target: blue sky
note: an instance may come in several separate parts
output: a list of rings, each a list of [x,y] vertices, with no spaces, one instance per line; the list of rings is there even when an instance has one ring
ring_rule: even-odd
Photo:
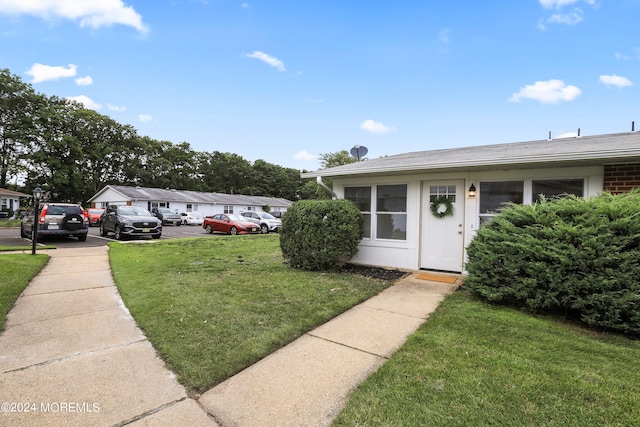
[[[580,127],[582,136],[629,131],[634,120],[640,130],[639,92],[640,76],[640,0],[512,0],[472,1],[380,0],[360,1],[338,0],[306,1],[274,0],[0,0],[0,68],[8,68],[43,94],[73,98],[123,124],[132,124],[140,134],[174,143],[187,142],[196,150],[234,152],[253,162],[258,159],[296,169],[317,170],[319,154],[367,146],[370,158],[413,151],[533,140],[573,136]]]

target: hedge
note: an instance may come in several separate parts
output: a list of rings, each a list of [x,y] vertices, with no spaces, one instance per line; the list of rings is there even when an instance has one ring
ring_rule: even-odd
[[[613,330],[633,335],[640,335],[640,192],[635,191],[625,195],[606,194],[586,200],[575,197],[550,200],[532,205],[508,205],[490,222],[482,226],[468,248],[467,279],[464,286],[477,295],[489,301],[523,307],[542,313],[560,313],[569,318],[576,319],[593,328]]]
[[[350,260],[357,253],[359,243],[363,236],[363,218],[361,213],[352,202],[345,200],[303,200],[293,204],[282,218],[282,226],[280,232],[280,244],[285,261],[293,267],[312,270],[326,270],[340,267]]]

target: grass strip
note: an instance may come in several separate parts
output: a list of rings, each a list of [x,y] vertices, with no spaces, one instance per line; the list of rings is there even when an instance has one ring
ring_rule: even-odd
[[[637,368],[640,357],[640,343],[620,336],[592,332],[548,318],[536,317],[509,308],[493,306],[474,300],[465,291],[459,291],[446,299],[436,311],[390,360],[357,389],[351,396],[346,407],[335,422],[335,426],[519,426],[621,426],[640,425],[640,372]]]
[[[113,274],[122,298],[139,325],[170,368],[190,391],[203,392],[316,327],[388,287],[392,283],[344,273],[320,273],[291,269],[283,263],[277,235],[221,236],[215,238],[184,239],[155,242],[151,244],[110,244],[110,258]]]
[[[4,254],[0,256],[0,331],[3,331],[7,315],[13,306],[19,296],[30,282],[47,263],[49,256],[45,254],[28,255],[26,254]]]

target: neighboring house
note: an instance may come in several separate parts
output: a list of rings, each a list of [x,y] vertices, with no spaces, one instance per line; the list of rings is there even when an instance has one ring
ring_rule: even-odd
[[[568,193],[589,198],[606,190],[615,193],[624,193],[640,185],[640,133],[626,133],[416,152],[379,158],[302,174],[302,178],[331,178],[335,197],[352,200],[365,215],[365,236],[353,261],[362,264],[405,269],[425,269],[464,272],[465,249],[483,223],[490,220],[505,202],[532,204],[543,194],[546,198]],[[447,197],[448,202],[437,204],[435,215],[431,203]],[[449,203],[453,213],[441,217]]]
[[[8,211],[17,212],[20,208],[20,199],[29,199],[31,196],[27,194],[14,191],[2,188],[0,188],[0,211],[10,212]]]
[[[286,211],[292,202],[286,199],[258,196],[232,195],[217,193],[209,193],[168,189],[107,185],[88,200],[92,207],[104,208],[109,205],[132,205],[144,207],[151,211],[154,208],[168,208],[177,213],[188,212],[198,212],[204,216],[208,216],[220,213],[239,213],[245,211],[262,211],[265,205],[269,206],[271,212],[277,211],[282,212]]]

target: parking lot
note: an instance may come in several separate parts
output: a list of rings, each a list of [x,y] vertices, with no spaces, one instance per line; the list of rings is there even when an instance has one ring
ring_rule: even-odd
[[[47,238],[38,242],[41,245],[51,245],[61,247],[92,247],[105,245],[111,241],[115,241],[112,234],[107,237],[100,237],[99,227],[90,227],[88,236],[86,241],[80,242],[75,238]],[[178,226],[164,225],[161,240],[176,238],[197,237],[203,237],[214,238],[222,234],[209,234],[200,226],[190,226],[186,225]],[[31,240],[20,237],[20,228],[0,228],[0,246],[26,246],[31,245]]]

